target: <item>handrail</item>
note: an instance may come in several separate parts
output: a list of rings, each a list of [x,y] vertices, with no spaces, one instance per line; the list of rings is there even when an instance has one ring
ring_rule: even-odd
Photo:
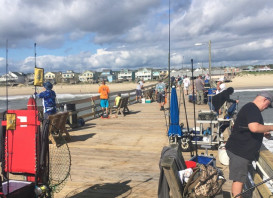
[[[78,117],[82,118],[86,121],[97,118],[101,112],[100,103],[99,105],[100,98],[98,93],[97,95],[90,97],[82,99],[76,100],[66,101],[56,105],[58,108],[64,104],[74,104],[80,106],[78,107],[77,107],[75,111],[69,111],[70,116],[77,114],[78,114]],[[115,105],[114,104],[115,97],[118,93],[122,93],[121,94],[129,97],[128,104],[129,106],[134,100],[135,102],[135,88],[130,90],[115,92],[113,92],[109,94],[109,101],[110,107]],[[151,89],[155,88],[156,83],[151,85],[147,86],[144,87],[143,92],[149,91]],[[42,106],[38,106],[39,111],[42,111]],[[0,113],[1,118],[2,117],[2,113]]]

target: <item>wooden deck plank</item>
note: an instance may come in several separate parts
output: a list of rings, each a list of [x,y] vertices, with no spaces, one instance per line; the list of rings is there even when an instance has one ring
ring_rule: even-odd
[[[104,197],[127,197],[157,197],[157,192],[159,177],[159,158],[163,147],[169,145],[168,141],[165,116],[163,111],[159,111],[159,105],[154,102],[149,104],[142,104],[138,103],[130,106],[130,114],[126,114],[125,117],[120,116],[117,118],[103,119],[99,118],[86,122],[85,126],[77,130],[69,131],[72,140],[68,144],[71,151],[72,160],[71,177],[62,191],[54,195],[55,198],[65,198]],[[193,104],[187,102],[187,110],[190,127],[193,127]],[[225,197],[229,198],[230,184],[228,180],[223,189]],[[221,165],[217,160],[216,165],[222,169],[227,179],[228,177],[228,167]],[[186,125],[183,104],[181,104],[180,120]],[[196,117],[198,110],[208,109],[207,105],[196,105]],[[190,159],[190,153],[183,153],[185,160]],[[217,151],[208,151],[213,154],[217,159]],[[204,150],[199,150],[198,153],[205,152]],[[168,110],[164,112],[168,115]]]

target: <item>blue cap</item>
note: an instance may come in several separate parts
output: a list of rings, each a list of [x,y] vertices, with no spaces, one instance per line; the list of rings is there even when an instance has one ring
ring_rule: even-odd
[[[50,90],[54,87],[53,86],[50,82],[46,82],[42,85],[48,90]]]

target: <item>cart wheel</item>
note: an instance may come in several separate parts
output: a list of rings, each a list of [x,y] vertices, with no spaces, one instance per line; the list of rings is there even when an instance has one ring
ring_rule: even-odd
[[[192,143],[189,138],[182,138],[181,141],[181,146],[182,152],[190,152],[192,149]]]

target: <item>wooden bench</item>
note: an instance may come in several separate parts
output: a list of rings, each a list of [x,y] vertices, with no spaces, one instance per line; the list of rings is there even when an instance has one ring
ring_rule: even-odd
[[[129,97],[123,97],[125,98],[121,98],[119,102],[118,106],[114,107],[116,106],[110,108],[110,114],[112,114],[115,109],[116,111],[117,116],[118,114],[122,114],[124,116],[125,113],[129,113],[128,103]]]
[[[70,140],[71,138],[65,126],[69,115],[69,112],[61,112],[53,115],[49,115],[48,120],[49,118],[49,141],[50,139],[52,143],[56,144],[55,136],[62,136],[63,133],[67,134],[66,135],[66,139]]]
[[[184,189],[178,173],[179,171],[174,158],[170,157],[166,157],[162,159],[161,164],[162,169],[163,167],[164,174],[166,178],[167,182],[169,186],[172,197],[177,198],[183,198],[183,191]],[[184,159],[182,155],[180,145],[178,144],[169,145],[177,150],[177,157],[184,161]],[[223,195],[221,191],[218,195],[214,196],[216,198],[223,198]]]
[[[172,157],[164,157],[161,162],[161,167],[163,168],[164,174],[166,178],[167,182],[169,186],[172,197],[177,198],[182,198],[183,192],[183,186],[178,174],[178,170],[179,171],[174,158]],[[183,158],[181,150],[181,146],[178,144],[171,144],[170,147],[174,148],[176,151],[178,160],[180,160],[184,162],[184,158]],[[186,167],[185,163],[184,166]]]

